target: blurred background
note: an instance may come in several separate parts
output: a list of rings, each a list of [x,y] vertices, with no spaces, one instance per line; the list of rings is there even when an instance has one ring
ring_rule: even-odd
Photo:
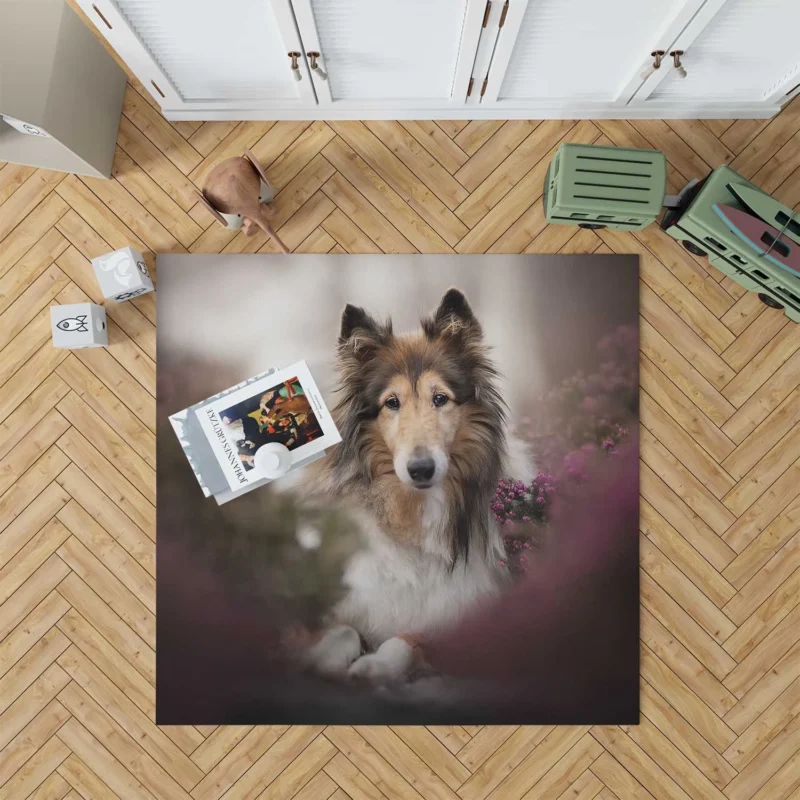
[[[636,256],[356,256],[162,255],[158,264],[158,585],[157,712],[159,724],[460,723],[635,722],[638,711],[638,491],[635,436],[638,375],[638,260]],[[307,506],[300,497],[278,496],[264,487],[221,507],[204,497],[168,423],[167,416],[270,367],[305,359],[330,407],[336,404],[335,351],[342,308],[350,302],[381,318],[392,317],[396,332],[414,330],[452,285],[464,292],[481,324],[499,371],[514,425],[535,449],[541,476],[522,492],[499,486],[494,513],[503,526],[516,585],[492,607],[481,610],[432,645],[433,672],[408,686],[380,691],[330,684],[302,674],[281,659],[280,639],[292,623],[314,626],[339,597],[341,571],[360,540],[345,511]],[[302,536],[311,527],[321,536]],[[319,547],[302,546],[319,538]]]

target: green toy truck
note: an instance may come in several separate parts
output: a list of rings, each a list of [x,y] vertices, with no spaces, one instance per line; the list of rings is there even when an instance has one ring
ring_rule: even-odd
[[[795,322],[800,322],[800,275],[794,274],[776,265],[756,252],[729,228],[715,211],[714,206],[731,206],[740,210],[749,211],[729,187],[743,185],[765,194],[729,167],[721,166],[713,171],[703,180],[688,187],[679,197],[679,207],[668,209],[659,225],[668,235],[680,241],[687,250],[698,256],[708,256],[711,264],[749,290],[757,293],[762,302],[771,307],[785,310],[786,315]]]
[[[665,205],[667,209],[660,223],[661,229],[695,255],[709,258],[710,263],[761,299],[768,306],[783,310],[790,319],[800,323],[800,272],[797,267],[800,250],[800,217],[781,205],[727,166],[717,168],[701,181],[692,180],[678,196],[666,195],[666,158],[660,151],[630,149],[590,145],[562,144],[548,168],[544,184],[544,204],[548,223],[568,224],[594,229],[640,230],[656,220]],[[732,225],[730,219],[746,220],[750,234]],[[758,231],[753,239],[753,225]]]

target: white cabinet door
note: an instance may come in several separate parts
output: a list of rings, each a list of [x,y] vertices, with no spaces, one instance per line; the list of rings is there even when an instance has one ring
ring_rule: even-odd
[[[312,53],[318,53],[317,64],[327,75],[327,80],[316,71],[311,78],[321,110],[326,106],[330,111],[376,107],[401,110],[435,108],[464,104],[487,0],[313,0],[291,0],[306,57],[310,61]]]
[[[316,101],[304,58],[298,60],[298,71],[292,72],[289,53],[302,51],[289,0],[107,0],[78,0],[79,4],[141,81],[165,110],[188,111],[197,107],[205,112],[255,109],[316,107]]]
[[[507,109],[525,107],[559,110],[606,108],[626,103],[642,83],[640,74],[650,60],[649,53],[675,38],[705,0],[545,0],[509,0],[505,24],[499,32],[493,57],[489,66],[481,105]]]
[[[701,16],[707,18],[695,20],[670,44],[669,51],[683,50],[681,61],[687,76],[682,79],[670,61],[639,90],[634,98],[633,104],[679,105],[696,109],[699,115],[716,103],[747,103],[751,104],[783,102],[800,88],[800,0],[717,0],[708,3]]]

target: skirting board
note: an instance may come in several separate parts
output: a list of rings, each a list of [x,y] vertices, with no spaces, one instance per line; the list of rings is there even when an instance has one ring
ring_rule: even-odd
[[[162,112],[169,121],[334,120],[507,119],[768,119],[779,113],[782,106],[759,103],[750,105],[731,104],[710,106],[706,104],[674,106],[654,105],[639,108],[604,105],[594,106],[529,107],[514,109],[483,108],[474,106],[431,108],[385,107],[337,108],[328,106],[311,109],[295,107],[283,109],[240,109],[205,107],[172,109],[164,107]]]

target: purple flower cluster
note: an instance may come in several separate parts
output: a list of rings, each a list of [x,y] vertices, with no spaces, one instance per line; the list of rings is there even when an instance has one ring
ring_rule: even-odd
[[[529,551],[537,545],[534,539],[520,539],[507,536],[504,539],[504,544],[507,556],[505,560],[499,560],[500,566],[506,566],[514,575],[526,573],[530,563],[530,558]]]
[[[550,474],[541,473],[529,484],[512,480],[503,480],[499,481],[491,508],[495,519],[508,533],[504,537],[506,559],[499,562],[501,566],[506,566],[514,575],[526,572],[530,562],[529,551],[539,544],[537,536],[546,524],[550,507],[557,491],[556,479]]]
[[[494,517],[502,526],[507,527],[517,522],[538,524],[546,522],[549,509],[556,491],[556,481],[552,475],[541,473],[529,484],[512,480],[499,480],[491,507]]]

